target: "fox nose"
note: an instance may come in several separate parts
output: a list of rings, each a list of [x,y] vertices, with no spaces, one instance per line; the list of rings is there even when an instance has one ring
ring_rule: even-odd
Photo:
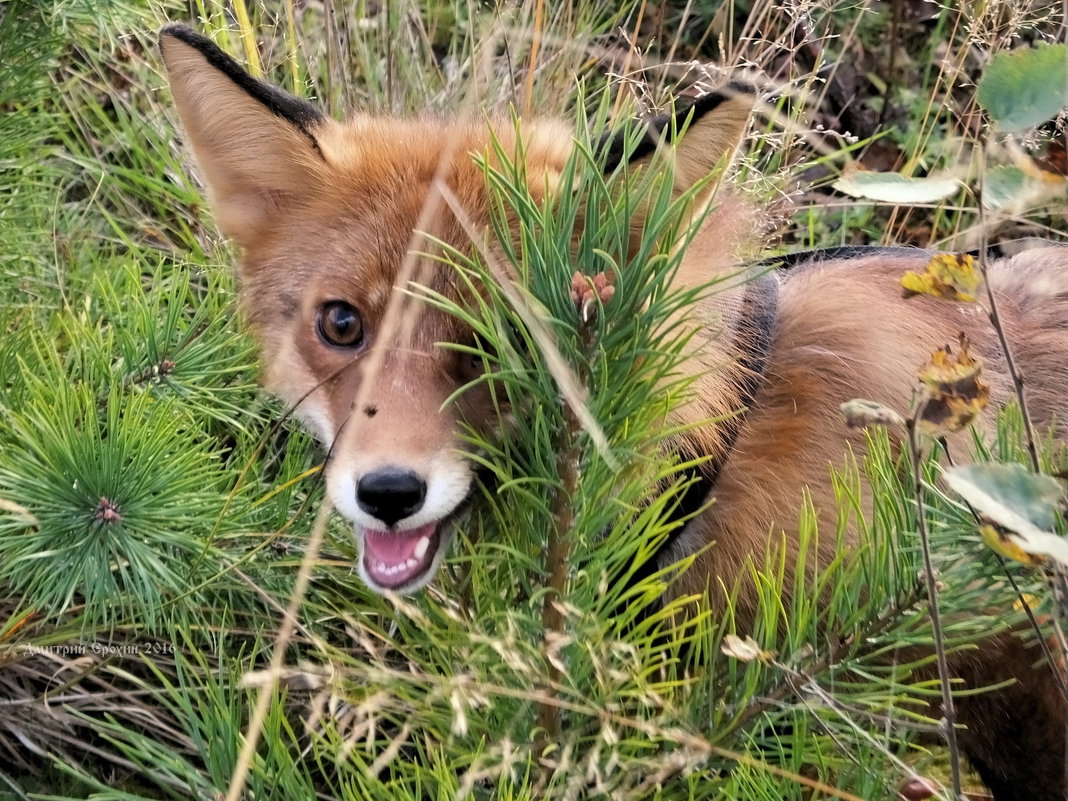
[[[426,483],[415,472],[393,468],[384,468],[364,475],[356,484],[356,499],[360,508],[389,526],[417,512],[423,504],[426,494]]]

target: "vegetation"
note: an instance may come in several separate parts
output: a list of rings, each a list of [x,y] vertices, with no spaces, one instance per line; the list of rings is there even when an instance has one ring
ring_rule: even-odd
[[[762,597],[752,632],[683,598],[656,605],[673,574],[638,569],[663,538],[686,475],[659,448],[662,411],[685,395],[686,384],[664,385],[683,340],[661,323],[693,298],[667,288],[675,257],[658,249],[658,233],[679,224],[679,209],[658,186],[628,187],[596,169],[596,120],[645,115],[722,78],[711,62],[750,68],[769,100],[738,167],[737,181],[770,210],[769,247],[778,250],[895,242],[965,251],[1029,236],[1065,238],[1064,100],[1009,141],[990,122],[1016,123],[997,98],[977,106],[975,85],[998,53],[1066,38],[1061,2],[966,3],[816,1],[483,3],[455,0],[335,3],[96,0],[0,1],[0,558],[0,798],[314,798],[890,798],[908,777],[932,772],[926,704],[939,687],[910,685],[910,664],[888,664],[885,651],[932,639],[911,469],[877,428],[854,470],[836,477],[843,523],[860,527],[865,543],[783,599],[783,572],[773,559],[752,565]],[[566,200],[550,210],[529,203],[518,168],[487,176],[500,203],[523,217],[522,269],[604,440],[574,419],[519,306],[502,296],[466,314],[479,332],[501,396],[545,414],[519,417],[507,442],[476,442],[495,478],[434,586],[416,598],[375,597],[355,577],[350,532],[324,508],[317,447],[256,386],[256,351],[235,320],[232,252],[213,226],[161,80],[154,33],[165,20],[188,20],[254,69],[339,115],[352,108],[380,111],[513,109],[576,119],[575,181],[607,222],[580,241],[579,270],[618,275],[614,296],[584,323],[566,294],[575,264],[548,256],[568,249],[576,211]],[[1005,564],[985,547],[971,513],[938,489],[936,462],[918,462],[925,520],[939,573],[946,647],[962,647],[1013,621],[1014,579],[1042,615],[1058,614],[1043,572]],[[638,193],[654,207],[640,259],[654,269],[628,270],[621,236]],[[988,457],[1030,464],[1019,409],[1008,410],[997,442],[976,444]],[[569,570],[553,585],[545,533],[553,532]],[[806,508],[798,510],[808,544],[841,533],[816,530]],[[456,253],[457,269],[478,282],[487,268]],[[872,514],[861,513],[860,482],[872,485]],[[905,180],[896,204],[870,200]],[[861,167],[899,177],[859,178]]]

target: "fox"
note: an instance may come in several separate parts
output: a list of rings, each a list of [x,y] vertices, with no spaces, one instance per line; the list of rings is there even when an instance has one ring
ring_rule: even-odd
[[[576,141],[570,124],[548,118],[496,122],[482,118],[394,117],[360,113],[338,122],[313,104],[252,76],[210,40],[179,23],[161,28],[159,44],[174,104],[219,228],[240,250],[237,272],[241,313],[259,343],[265,389],[279,397],[328,451],[324,477],[330,502],[353,526],[361,578],[375,592],[413,593],[431,582],[468,507],[473,503],[479,475],[460,439],[463,422],[481,428],[505,425],[469,357],[440,343],[470,344],[473,334],[462,322],[405,290],[412,281],[459,300],[448,270],[425,254],[427,235],[461,249],[490,224],[490,200],[483,170],[472,156],[498,149],[521,156],[535,202],[558,190]],[[830,473],[865,448],[864,432],[844,430],[839,408],[844,401],[864,397],[897,409],[909,408],[917,367],[962,331],[983,361],[993,407],[1011,402],[1015,388],[999,339],[980,305],[901,295],[900,276],[924,268],[932,252],[910,248],[844,249],[812,253],[790,267],[696,300],[692,315],[723,333],[694,340],[683,361],[696,389],[670,420],[680,453],[702,461],[694,514],[657,557],[664,566],[693,557],[673,591],[706,595],[715,609],[720,578],[740,575],[753,555],[784,547],[788,574],[795,569],[801,548],[796,511],[808,496],[820,526],[834,531],[836,507]],[[954,674],[972,689],[1005,682],[1004,688],[959,698],[960,745],[998,801],[1064,799],[1066,700],[1038,650],[1010,632],[951,662]],[[739,276],[763,236],[760,218],[721,177],[747,130],[757,100],[751,85],[733,81],[652,122],[631,149],[612,142],[607,159],[648,166],[656,153],[669,152],[676,194],[707,180],[717,200],[686,247],[674,280],[681,287],[699,287],[718,276]],[[1036,428],[1062,444],[1068,437],[1068,249],[1050,245],[988,262],[986,277],[1020,373],[1025,377],[1029,412]],[[816,562],[831,563],[836,544],[819,543]]]

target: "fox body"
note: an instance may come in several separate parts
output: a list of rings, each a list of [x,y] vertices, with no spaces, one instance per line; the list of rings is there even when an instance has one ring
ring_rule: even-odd
[[[517,129],[509,122],[494,130],[485,122],[355,116],[343,123],[328,119],[316,107],[250,77],[207,39],[174,24],[161,31],[161,47],[173,95],[189,142],[206,181],[219,227],[241,247],[240,288],[244,312],[262,347],[266,388],[283,398],[329,450],[326,478],[331,503],[354,524],[363,579],[375,590],[413,591],[430,581],[447,548],[452,529],[472,494],[476,471],[462,453],[459,421],[489,427],[499,425],[490,396],[478,384],[452,399],[482,369],[466,355],[437,343],[470,344],[473,335],[460,321],[404,292],[412,280],[453,299],[463,300],[447,272],[428,256],[424,233],[465,251],[490,223],[485,175],[471,154],[492,158],[493,136],[505,152],[518,154]],[[716,592],[717,577],[739,576],[750,556],[785,546],[788,571],[797,557],[797,510],[807,492],[822,526],[834,531],[836,507],[829,471],[864,447],[863,434],[844,432],[838,405],[857,396],[908,409],[917,367],[963,330],[982,359],[994,403],[1008,401],[1013,391],[996,335],[978,306],[900,296],[901,273],[923,268],[930,253],[891,248],[873,255],[818,260],[764,280],[766,299],[744,286],[719,293],[697,310],[731,335],[695,341],[686,358],[698,389],[672,422],[689,425],[678,447],[717,466],[708,483],[715,502],[690,522],[661,557],[668,562],[696,552],[696,563],[678,581],[682,592]],[[1007,634],[953,668],[972,687],[1015,678],[1009,688],[960,700],[964,747],[999,800],[1063,798],[1065,703],[1039,653]],[[1068,249],[1049,247],[988,265],[989,280],[1027,385],[1030,413],[1038,426],[1065,441],[1068,413]],[[729,157],[744,133],[753,102],[748,92],[727,88],[699,100],[686,132],[671,144],[677,189],[694,185]],[[675,280],[691,287],[743,269],[737,254],[756,241],[753,215],[720,186],[716,207],[689,245]],[[559,122],[534,120],[519,128],[530,192],[537,199],[554,190],[573,148],[572,132]],[[631,158],[644,159],[676,128],[652,129]],[[741,424],[708,423],[742,407],[748,409]]]

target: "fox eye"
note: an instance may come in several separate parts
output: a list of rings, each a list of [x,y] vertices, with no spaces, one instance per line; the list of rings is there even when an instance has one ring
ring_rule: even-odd
[[[496,352],[494,348],[480,336],[476,333],[472,334],[471,345],[476,350],[486,354],[491,357],[495,356]],[[484,357],[479,353],[471,353],[470,357],[473,364],[477,364],[481,368]]]
[[[337,347],[352,348],[357,347],[362,343],[364,336],[363,321],[357,309],[350,304],[344,301],[335,300],[326,302],[320,307],[317,317],[317,331],[320,338],[328,344]]]
[[[472,334],[468,345],[475,351],[460,353],[459,358],[459,370],[464,380],[473,380],[485,374],[488,370],[492,372],[496,357],[495,350],[476,334]]]

